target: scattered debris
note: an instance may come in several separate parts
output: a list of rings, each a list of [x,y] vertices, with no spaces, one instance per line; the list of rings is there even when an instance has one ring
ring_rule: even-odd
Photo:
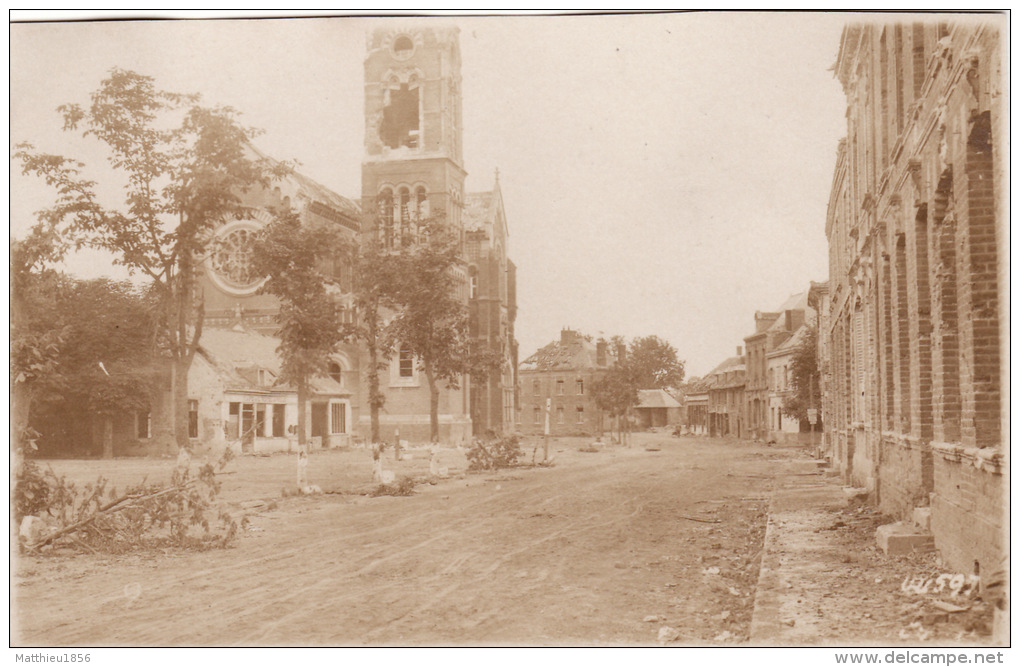
[[[720,567],[714,567],[702,568],[702,574],[707,575],[720,575]]]
[[[733,639],[734,635],[728,630],[724,630],[724,631],[714,637],[714,641],[720,642],[724,642]]]
[[[648,623],[664,621],[666,619],[662,616],[658,615],[648,615],[643,618],[643,622],[648,622]]]
[[[668,626],[661,626],[658,632],[658,642],[661,644],[665,644],[669,642],[676,641],[680,635],[678,629]]]
[[[680,518],[692,521],[704,523],[718,524],[723,522],[718,519],[706,519],[694,517],[683,515],[676,515]]]
[[[931,631],[927,630],[920,621],[914,621],[905,628],[901,629],[899,633],[899,639],[918,639],[925,642],[931,635]]]
[[[947,602],[939,600],[935,600],[931,604],[938,609],[947,613],[957,613],[966,611],[972,608],[970,605],[964,606],[960,606]]]

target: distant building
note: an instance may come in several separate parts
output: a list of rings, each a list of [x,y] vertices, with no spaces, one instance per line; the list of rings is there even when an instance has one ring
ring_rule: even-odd
[[[746,358],[738,346],[736,356],[728,358],[706,375],[705,382],[708,388],[708,403],[709,435],[716,437],[730,436],[740,438],[747,438],[746,416],[745,412]]]
[[[1003,81],[1001,17],[972,16],[958,22],[850,24],[843,32],[834,71],[847,96],[847,136],[839,145],[826,223],[830,254],[829,294],[817,294],[827,309],[821,334],[825,340],[828,376],[825,428],[833,455],[848,483],[866,488],[885,514],[929,527],[944,563],[952,572],[996,571],[1008,547],[1004,509],[1008,500],[1008,238],[1008,127],[1008,90]]]
[[[775,420],[771,419],[770,408],[771,403],[768,355],[789,338],[804,324],[807,307],[807,292],[790,296],[776,311],[767,312],[759,311],[755,312],[755,332],[744,339],[747,351],[745,396],[747,403],[747,436],[757,439],[766,439]]]
[[[707,378],[692,378],[684,385],[683,404],[683,413],[682,424],[687,427],[688,432],[694,435],[707,435],[709,431],[709,393],[710,383]]]
[[[563,329],[559,340],[551,342],[520,363],[519,369],[520,387],[520,412],[519,429],[522,433],[535,435],[544,433],[547,404],[549,416],[550,434],[558,436],[599,434],[610,425],[603,422],[603,415],[596,405],[591,392],[592,386],[617,359],[616,351],[605,341],[592,342],[573,329]]]
[[[638,427],[646,429],[656,427],[662,427],[680,423],[683,405],[663,389],[647,389],[639,391],[639,402],[634,411]]]
[[[769,405],[768,412],[769,426],[767,438],[769,442],[775,442],[781,444],[794,443],[809,444],[811,439],[811,427],[807,420],[801,421],[794,417],[784,414],[783,407],[788,398],[794,394],[793,375],[794,356],[807,337],[809,325],[805,322],[792,335],[770,352],[766,353],[769,390]]]

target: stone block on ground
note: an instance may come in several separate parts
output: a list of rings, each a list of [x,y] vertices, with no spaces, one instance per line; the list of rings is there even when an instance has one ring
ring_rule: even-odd
[[[931,530],[931,507],[915,507],[913,511],[913,522],[920,530],[928,532]]]
[[[934,550],[934,540],[932,534],[920,530],[911,524],[903,522],[897,522],[880,526],[875,533],[878,545],[886,555],[901,555],[916,552],[928,552]]]
[[[867,488],[861,487],[843,487],[843,492],[848,501],[858,499],[865,500],[869,492]]]

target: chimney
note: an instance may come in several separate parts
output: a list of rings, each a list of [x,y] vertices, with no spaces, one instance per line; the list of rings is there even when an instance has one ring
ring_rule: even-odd
[[[607,365],[607,360],[608,342],[602,339],[598,339],[596,346],[596,362],[598,366],[603,367]]]
[[[626,356],[627,348],[625,343],[618,343],[616,346],[616,352],[617,362],[621,363],[625,360]]]
[[[578,333],[568,328],[561,329],[561,344],[565,345],[576,341],[578,337]]]
[[[737,346],[736,349],[736,354],[738,357],[743,355],[743,350],[742,346]]]

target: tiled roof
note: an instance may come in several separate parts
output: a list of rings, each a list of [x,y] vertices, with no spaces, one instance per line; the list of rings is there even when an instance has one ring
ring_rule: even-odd
[[[682,407],[680,403],[662,389],[653,389],[651,390],[639,390],[639,408],[675,408]]]
[[[292,392],[296,390],[291,384],[277,384],[271,387],[257,383],[257,370],[262,369],[269,371],[275,379],[280,374],[280,361],[277,350],[281,340],[261,334],[240,326],[231,329],[217,328],[204,328],[200,341],[200,353],[220,375],[229,388],[244,391],[261,391]],[[318,376],[311,381],[312,392],[321,395],[350,395],[351,392],[331,378]]]
[[[280,343],[279,339],[242,328],[229,329],[217,328],[204,328],[200,341],[200,347],[214,356],[218,362],[228,365],[232,368],[258,365],[278,375],[280,371],[280,362],[276,350]]]
[[[781,352],[788,352],[797,348],[808,334],[808,325],[802,325],[788,338],[773,351],[770,355]]]

